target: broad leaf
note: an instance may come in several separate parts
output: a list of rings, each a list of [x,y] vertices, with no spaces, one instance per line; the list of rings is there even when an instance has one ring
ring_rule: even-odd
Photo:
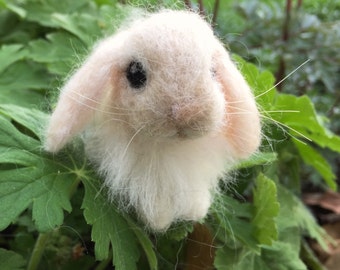
[[[42,103],[44,99],[42,95],[39,90],[46,90],[46,89],[50,82],[50,77],[44,69],[38,65],[21,61],[13,64],[6,69],[0,76],[0,99],[2,104],[7,103],[14,104],[27,107],[31,107],[37,104]],[[35,91],[31,91],[31,89],[35,89]]]
[[[137,269],[136,263],[140,255],[139,253],[138,242],[136,238],[134,229],[129,224],[122,214],[117,209],[114,204],[110,204],[107,197],[101,193],[105,192],[96,178],[84,178],[83,182],[85,186],[85,195],[82,206],[84,210],[84,216],[87,222],[92,225],[92,239],[95,243],[95,255],[98,260],[103,260],[109,257],[109,252],[113,253],[113,263],[116,269],[120,270],[131,269]],[[138,233],[137,231],[137,236],[141,237]],[[112,250],[110,251],[110,245]]]
[[[275,109],[284,111],[287,110],[293,110],[299,112],[294,114],[290,113],[285,113],[272,115],[274,119],[284,124],[289,126],[293,135],[303,140],[305,139],[302,135],[310,139],[315,143],[322,147],[327,147],[334,151],[340,152],[340,138],[327,129],[321,119],[317,114],[315,110],[314,106],[310,99],[306,96],[297,97],[292,95],[279,94],[277,97],[275,105]],[[294,132],[295,129],[298,132]]]
[[[68,197],[72,187],[77,181],[77,177],[72,166],[76,166],[67,157],[60,160],[56,157],[44,154],[41,148],[41,143],[38,139],[41,135],[41,123],[46,123],[46,116],[40,112],[13,106],[2,106],[0,110],[0,209],[1,216],[0,221],[0,229],[4,229],[11,223],[29,206],[33,204],[33,218],[39,231],[47,231],[55,228],[63,223],[63,210],[71,211],[71,205]],[[26,127],[25,124],[31,118],[31,124]],[[31,131],[27,132],[26,128]],[[6,108],[10,108],[7,112]]]

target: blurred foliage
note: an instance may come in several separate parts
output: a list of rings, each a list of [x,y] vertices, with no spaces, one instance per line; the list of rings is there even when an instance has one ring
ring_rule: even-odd
[[[319,1],[231,1],[142,1],[86,0],[70,1],[48,0],[0,0],[0,239],[0,269],[111,269],[112,264],[118,269],[183,269],[195,263],[188,253],[195,241],[210,255],[214,254],[212,269],[308,269],[323,269],[313,259],[313,266],[300,258],[301,247],[305,251],[305,237],[316,239],[325,249],[329,239],[300,200],[302,188],[312,185],[322,189],[337,189],[337,173],[331,166],[339,163],[340,139],[336,134],[340,130],[339,89],[340,45],[339,2],[327,0]],[[189,222],[175,224],[163,235],[146,231],[133,214],[121,213],[114,204],[109,204],[99,178],[84,158],[81,142],[76,142],[58,155],[52,156],[42,151],[43,130],[53,101],[67,75],[80,63],[96,40],[113,33],[122,21],[145,8],[153,12],[160,6],[182,8],[189,7],[203,12],[213,24],[217,33],[235,55],[234,58],[253,90],[262,115],[264,139],[259,153],[235,166],[235,177],[238,181],[230,187],[221,186],[221,193],[217,196],[204,223],[213,244],[192,238],[197,227]],[[296,70],[306,60],[310,61]],[[284,79],[276,88],[274,84]]]

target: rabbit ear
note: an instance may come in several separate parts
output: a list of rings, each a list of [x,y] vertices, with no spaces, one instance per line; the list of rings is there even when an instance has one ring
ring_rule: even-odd
[[[217,79],[221,85],[225,96],[226,104],[226,123],[224,133],[232,146],[234,155],[238,158],[246,158],[256,151],[259,146],[261,139],[261,134],[260,119],[254,96],[245,80],[230,58],[228,53],[221,44],[218,44],[217,52],[215,56],[216,74]]]
[[[95,111],[98,107],[103,97],[103,93],[106,87],[109,83],[112,70],[113,61],[112,56],[116,50],[114,47],[115,43],[112,38],[105,40],[98,44],[92,53],[81,67],[73,75],[62,89],[57,105],[51,117],[47,131],[45,141],[45,150],[52,152],[56,152],[62,148],[72,137],[83,130],[86,125],[92,118]]]

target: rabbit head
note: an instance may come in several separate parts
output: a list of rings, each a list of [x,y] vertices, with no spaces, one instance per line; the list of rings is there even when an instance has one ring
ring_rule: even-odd
[[[133,132],[140,130],[140,134],[161,139],[190,139],[210,133],[223,132],[230,142],[236,155],[242,157],[248,156],[258,147],[260,129],[258,112],[251,92],[242,76],[231,61],[228,54],[216,38],[208,25],[196,13],[178,12],[164,12],[154,15],[147,19],[135,22],[131,27],[99,43],[85,63],[71,78],[64,87],[57,106],[52,116],[47,133],[45,146],[48,151],[55,152],[64,146],[73,136],[82,131],[91,120],[96,111],[110,110]]]

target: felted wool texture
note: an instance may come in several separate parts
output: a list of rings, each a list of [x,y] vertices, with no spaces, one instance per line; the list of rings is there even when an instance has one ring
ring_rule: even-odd
[[[261,139],[261,131],[259,115],[254,98],[249,87],[222,45],[214,35],[209,25],[197,14],[185,11],[167,11],[151,14],[124,27],[114,35],[99,42],[82,66],[74,73],[62,89],[57,106],[51,117],[46,134],[45,149],[55,153],[76,135],[82,132],[88,158],[95,164],[103,177],[112,199],[117,200],[123,208],[133,207],[141,218],[149,228],[160,231],[165,230],[176,220],[200,220],[207,214],[218,181],[237,160],[248,157],[257,150]],[[146,76],[145,86],[135,87],[129,82],[127,74],[131,63],[138,62]]]

